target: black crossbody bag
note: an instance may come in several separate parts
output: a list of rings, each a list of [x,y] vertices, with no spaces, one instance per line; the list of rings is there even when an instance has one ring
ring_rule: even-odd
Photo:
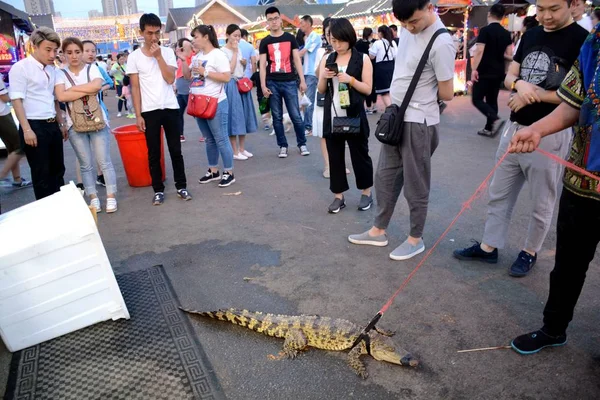
[[[387,107],[377,123],[375,131],[375,137],[381,142],[388,145],[397,146],[401,143],[404,120],[404,116],[429,56],[429,54],[435,40],[440,34],[449,32],[444,28],[440,28],[432,36],[422,56],[410,83],[406,94],[400,106],[393,104]]]
[[[333,83],[330,84],[332,85],[328,85],[331,92],[331,102],[335,115],[333,119],[332,124],[331,133],[328,138],[331,139],[351,139],[355,138],[360,135],[361,129],[361,121],[360,117],[339,117],[336,110],[334,98]]]

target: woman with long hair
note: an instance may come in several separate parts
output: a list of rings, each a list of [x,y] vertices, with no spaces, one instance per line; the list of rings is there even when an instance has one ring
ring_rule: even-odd
[[[375,60],[374,71],[374,82],[376,94],[381,98],[384,108],[391,105],[391,97],[389,93],[393,76],[395,60],[397,53],[397,46],[393,38],[391,29],[387,25],[381,25],[378,29],[379,40],[374,43],[369,50],[369,54],[371,59]]]
[[[192,42],[187,38],[181,38],[177,41],[175,52],[178,58],[177,62],[178,66],[176,73],[176,81],[175,85],[176,95],[179,106],[179,116],[181,133],[180,134],[180,141],[185,143],[184,126],[184,117],[187,106],[189,95],[189,91],[191,80],[187,79],[183,76],[183,64],[190,64],[191,60],[194,55]]]
[[[345,145],[348,144],[351,160],[356,178],[356,184],[361,193],[358,209],[364,211],[370,209],[373,202],[371,191],[373,184],[373,167],[368,148],[369,126],[364,105],[365,97],[371,93],[372,85],[372,66],[368,56],[355,49],[356,35],[352,24],[345,18],[331,19],[329,26],[329,40],[335,52],[321,59],[319,75],[318,92],[325,95],[324,104],[323,134],[325,138],[329,157],[330,183],[330,189],[334,194],[334,200],[329,207],[329,213],[337,213],[346,206],[345,199],[343,193],[349,189],[345,168]],[[341,117],[360,118],[360,131],[357,135],[341,137],[332,134],[333,119],[336,114]],[[349,103],[342,109],[339,87],[341,83],[349,93]],[[337,71],[326,68],[331,63],[336,63]]]
[[[69,112],[67,112],[67,124],[69,128],[69,139],[80,165],[80,170],[85,190],[90,199],[90,206],[98,212],[102,210],[96,189],[96,180],[93,167],[94,155],[103,173],[106,184],[107,199],[106,204],[106,212],[111,213],[117,211],[116,191],[117,192],[116,176],[110,155],[110,134],[107,115],[102,110],[102,117],[106,124],[104,128],[94,132],[76,132]],[[69,111],[73,109],[73,102],[87,96],[97,96],[102,88],[104,81],[98,67],[94,64],[86,64],[83,56],[84,46],[79,39],[70,37],[63,40],[62,48],[68,67],[56,72],[55,94],[58,100],[67,103]]]
[[[205,139],[207,156],[209,168],[205,176],[199,178],[199,183],[204,184],[215,181],[219,181],[218,187],[226,187],[235,182],[233,171],[233,150],[228,137],[228,125],[229,109],[227,96],[224,87],[231,80],[230,64],[224,52],[220,50],[216,33],[213,25],[199,25],[192,30],[193,44],[198,51],[197,55],[193,57],[191,68],[184,62],[183,67],[183,74],[188,79],[193,79],[190,88],[190,95],[202,95],[219,99],[216,114],[212,119],[196,118],[196,122]],[[221,177],[218,168],[219,154],[222,160],[224,172]]]
[[[234,160],[247,160],[254,155],[247,151],[245,147],[246,134],[256,132],[258,123],[256,117],[256,113],[252,96],[250,91],[243,93],[239,91],[237,83],[239,79],[244,78],[244,73],[248,60],[243,59],[242,53],[238,43],[241,39],[241,30],[239,26],[231,23],[226,29],[227,43],[222,49],[229,60],[230,65],[231,77],[230,81],[225,85],[225,90],[229,107],[228,130],[229,137],[233,150]]]

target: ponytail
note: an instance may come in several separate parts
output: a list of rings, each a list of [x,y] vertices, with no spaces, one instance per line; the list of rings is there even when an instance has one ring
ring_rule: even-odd
[[[198,33],[204,36],[208,36],[210,42],[211,42],[212,46],[218,49],[220,47],[214,27],[211,25],[198,25],[191,32],[192,36],[196,33]]]

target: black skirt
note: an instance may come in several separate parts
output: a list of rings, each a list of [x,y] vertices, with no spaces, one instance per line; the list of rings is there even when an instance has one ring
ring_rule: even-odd
[[[389,93],[394,71],[395,61],[383,61],[375,63],[375,90],[377,94],[385,94]]]

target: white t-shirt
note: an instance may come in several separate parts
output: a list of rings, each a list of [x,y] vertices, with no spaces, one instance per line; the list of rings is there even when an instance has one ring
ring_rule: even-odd
[[[158,62],[155,57],[149,57],[143,54],[140,47],[129,55],[126,70],[128,75],[138,74],[141,94],[142,106],[141,112],[146,112],[163,109],[180,109],[172,86],[166,82],[162,76]],[[169,48],[161,47],[161,54],[167,65],[176,71],[177,67],[176,59],[173,50]]]
[[[241,65],[241,60],[243,57],[241,49],[238,48],[237,63],[235,67],[234,71],[232,75],[236,78],[241,78],[244,76],[245,68]],[[225,53],[230,63],[233,57],[233,51],[226,47],[222,47],[221,50]],[[248,60],[248,62],[252,62],[250,61]]]
[[[593,23],[590,16],[584,14],[581,20],[577,21],[577,25],[578,24],[589,32],[593,29]]]
[[[442,32],[436,39],[431,49],[429,56],[404,116],[404,122],[425,123],[429,126],[439,124],[438,81],[443,82],[453,79],[456,50],[451,35]],[[402,56],[396,58],[393,78],[390,89],[392,103],[400,106],[408,89],[410,83],[425,49],[434,33],[445,26],[438,17],[434,24],[417,34],[412,34],[406,29],[400,30],[399,46],[402,50]]]
[[[99,67],[105,69],[103,70],[107,71],[107,63],[103,61],[97,61],[97,63]]]
[[[395,60],[397,52],[397,47],[395,41],[392,41],[391,47],[389,43],[386,39],[381,39],[372,44],[369,50],[369,55],[376,57],[375,62],[387,61],[391,61]],[[386,53],[387,48],[387,58],[385,57]]]
[[[87,74],[87,68],[90,67],[90,77],[89,82],[90,82],[96,79],[101,79],[104,83],[104,80],[100,72],[100,71],[96,65],[91,64],[85,66],[79,73],[79,75],[76,75],[66,67],[65,69],[73,80],[76,85],[82,85],[88,83]],[[68,89],[72,87],[71,83],[65,75],[63,71],[57,69],[56,72],[55,86],[61,85],[65,85],[65,89]],[[69,128],[72,126],[72,121],[70,116],[67,111],[67,124]],[[108,122],[108,118],[101,106],[102,114],[105,122]],[[72,102],[68,102],[68,106],[72,109]]]
[[[191,69],[195,62],[199,62],[207,71],[221,73],[226,72],[230,72],[230,63],[228,58],[224,52],[219,49],[213,49],[212,51],[206,54],[202,53],[197,54],[192,60]],[[212,97],[218,97],[219,102],[225,100],[227,97],[223,87],[225,84],[214,80],[210,78],[205,79],[202,75],[199,78],[193,79],[190,88],[190,94],[200,94]]]
[[[10,112],[10,107],[5,103],[1,100],[0,101],[0,116],[5,116],[9,114]],[[0,77],[0,95],[8,95],[8,91],[1,76]]]

